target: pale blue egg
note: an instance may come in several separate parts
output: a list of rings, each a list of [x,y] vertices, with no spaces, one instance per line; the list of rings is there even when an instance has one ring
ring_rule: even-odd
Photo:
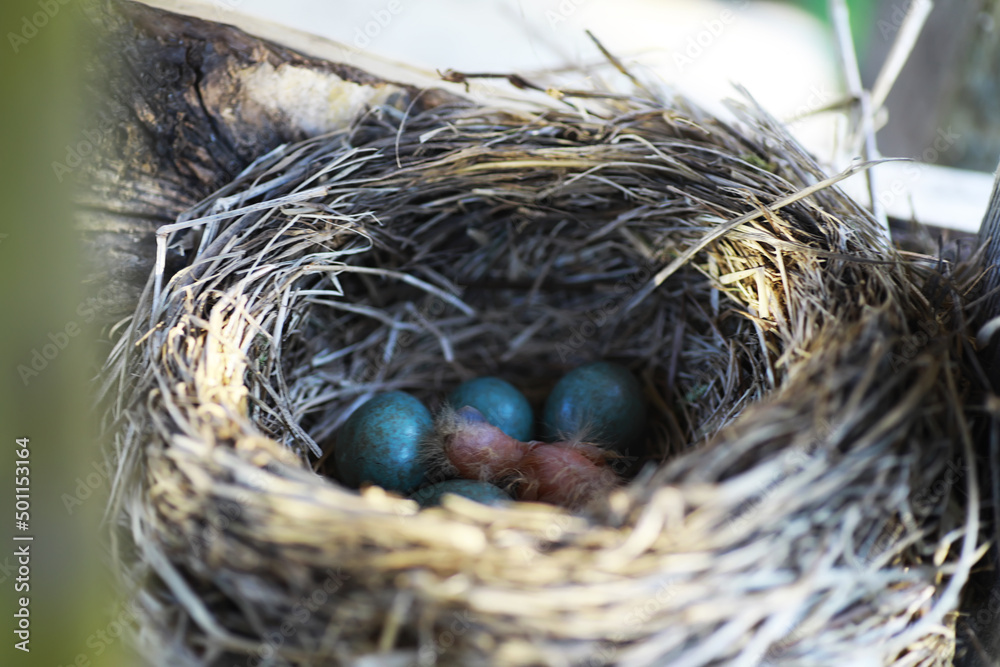
[[[448,396],[448,403],[457,410],[465,406],[473,407],[485,416],[489,423],[499,428],[509,436],[521,441],[532,440],[534,419],[531,407],[527,399],[517,388],[500,378],[488,376],[473,379],[463,383]]]
[[[640,385],[632,373],[620,364],[602,361],[583,365],[566,374],[552,390],[544,406],[542,427],[545,439],[554,440],[582,435],[588,440],[623,453],[637,446],[645,430],[646,408]]]
[[[413,493],[410,497],[415,500],[423,507],[439,505],[444,494],[453,493],[487,505],[500,505],[512,501],[512,497],[498,487],[489,483],[478,481],[462,479],[455,479],[433,484]]]
[[[343,425],[337,437],[334,457],[337,476],[347,486],[357,488],[366,483],[374,484],[391,491],[407,494],[424,482],[425,466],[420,455],[420,449],[433,427],[432,417],[428,409],[412,395],[399,391],[376,395],[357,409]]]

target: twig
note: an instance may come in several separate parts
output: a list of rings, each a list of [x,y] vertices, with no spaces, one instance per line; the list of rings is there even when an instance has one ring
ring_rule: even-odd
[[[910,55],[927,19],[933,8],[933,0],[913,0],[908,4],[907,13],[900,26],[899,30],[872,88],[870,97],[872,110],[876,113],[882,108],[903,67],[909,59]]]
[[[657,100],[659,99],[647,86],[631,73],[631,71],[613,54],[607,49],[593,33],[589,28],[586,32],[587,36],[591,39],[604,56],[616,69],[630,80],[638,89],[643,91],[652,100]]]
[[[712,242],[743,224],[763,215],[762,210],[755,210],[714,228],[654,276],[652,280],[636,294],[622,313],[626,314],[637,306],[671,275]],[[861,171],[866,171],[875,165],[890,159],[852,165],[838,175],[826,179],[785,197],[770,205],[769,210],[775,211],[833,185]]]
[[[872,110],[869,94],[862,86],[859,67],[850,27],[849,11],[845,0],[829,0],[831,15],[844,74],[849,93],[857,100],[859,113],[858,125],[863,139],[864,158],[870,162],[880,158],[876,143]],[[882,203],[878,198],[873,171],[867,171],[866,176],[873,214],[888,238],[890,234],[888,219]],[[849,151],[854,144],[852,131],[848,145]]]

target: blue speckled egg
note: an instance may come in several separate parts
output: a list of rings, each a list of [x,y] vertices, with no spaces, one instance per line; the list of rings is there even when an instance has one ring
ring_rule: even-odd
[[[342,426],[337,438],[335,454],[336,471],[340,480],[349,487],[357,488],[364,483],[375,484],[391,491],[407,494],[424,482],[425,466],[420,456],[421,444],[432,430],[433,422],[430,412],[418,399],[404,392],[394,391],[375,396],[357,409]]]
[[[411,499],[415,500],[423,507],[429,507],[439,505],[444,493],[453,493],[487,505],[501,505],[513,500],[508,494],[498,487],[489,483],[463,479],[455,479],[434,484],[419,490],[411,495]]]
[[[521,441],[529,441],[532,437],[534,420],[531,407],[525,396],[511,384],[499,378],[493,377],[481,377],[463,383],[448,396],[448,403],[457,410],[465,406],[471,406],[483,414],[489,423],[499,428],[509,436]]]
[[[543,414],[543,428],[546,439],[552,440],[583,435],[587,440],[622,453],[635,447],[645,431],[646,405],[639,383],[630,371],[622,365],[603,361],[583,365],[566,374],[555,386],[546,401]]]

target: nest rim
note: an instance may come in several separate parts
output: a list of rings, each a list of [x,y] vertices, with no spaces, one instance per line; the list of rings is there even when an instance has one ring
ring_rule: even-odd
[[[969,429],[959,407],[938,407],[961,444],[950,445],[924,420],[904,429],[855,403],[888,391],[913,415],[927,395],[955,399],[955,371],[929,360],[930,352],[953,351],[959,323],[941,324],[920,353],[901,362],[913,390],[874,377],[891,351],[863,355],[856,344],[831,343],[846,328],[855,341],[912,336],[912,314],[925,305],[934,258],[901,261],[869,217],[837,191],[772,121],[751,110],[738,131],[687,106],[630,108],[587,119],[546,111],[533,114],[456,107],[433,109],[393,126],[393,113],[374,114],[342,136],[313,139],[267,156],[171,229],[196,257],[161,287],[155,274],[106,374],[109,387],[138,368],[152,398],[118,404],[113,422],[134,421],[117,455],[134,467],[116,486],[109,515],[130,520],[133,571],[146,562],[180,601],[175,618],[191,617],[209,644],[253,656],[270,625],[243,611],[221,623],[177,573],[199,574],[202,587],[242,572],[284,608],[295,593],[314,588],[323,564],[352,573],[335,591],[362,611],[332,653],[344,659],[356,650],[440,647],[440,620],[465,608],[479,619],[457,641],[466,657],[521,663],[592,659],[640,664],[678,655],[704,665],[726,647],[692,647],[667,623],[695,605],[709,620],[685,629],[708,641],[726,625],[723,616],[697,605],[682,579],[685,541],[715,555],[716,578],[754,542],[806,548],[765,521],[783,518],[794,526],[834,469],[880,481],[871,497],[896,498],[852,552],[825,566],[828,579],[863,592],[875,585],[853,581],[835,566],[854,558],[894,587],[881,633],[840,626],[821,604],[836,599],[829,582],[815,585],[790,614],[773,605],[739,636],[738,658],[834,655],[888,641],[881,654],[905,665],[916,655],[933,660],[953,649],[954,636],[939,632],[977,550],[975,502],[969,502],[962,522],[946,513],[952,490],[921,515],[922,528],[904,521],[920,486],[940,473],[929,461],[963,455]],[[652,449],[664,464],[644,470],[600,507],[576,514],[539,506],[488,508],[455,497],[428,511],[373,487],[357,494],[320,479],[304,463],[360,403],[379,389],[412,388],[427,402],[463,373],[427,370],[435,357],[473,372],[490,367],[457,331],[494,307],[503,286],[486,288],[472,300],[449,274],[451,254],[407,245],[407,233],[430,235],[443,224],[425,210],[407,225],[397,222],[408,211],[455,205],[473,210],[452,214],[472,231],[465,246],[487,255],[496,232],[543,229],[554,266],[574,268],[596,261],[613,293],[626,275],[629,292],[617,302],[618,328],[641,316],[672,346],[654,345],[661,373],[639,373],[647,390],[694,360],[750,375],[750,381],[712,384],[683,410],[667,405],[660,390],[652,401],[662,413],[653,436],[701,433],[700,446]],[[485,330],[483,347],[510,367],[535,367],[545,352],[534,343],[547,324],[525,336],[524,294],[594,304],[572,291],[592,278],[581,272],[551,289],[525,259],[520,274],[507,266],[508,312],[479,326],[518,345],[504,350]],[[506,201],[528,189],[507,173],[547,171],[552,181],[535,187],[537,209],[546,213],[561,190],[577,200],[573,214],[618,191],[622,206],[573,229],[582,243],[559,254],[560,220],[527,216],[511,224]],[[293,371],[316,357],[356,373],[345,358],[377,358],[377,327],[384,354],[412,332],[409,363],[423,373],[400,376],[401,362],[372,363],[374,381],[346,388]],[[859,423],[828,419],[835,408],[814,405],[793,419],[767,400],[800,389],[835,359],[864,371],[832,388],[833,404]],[[455,182],[487,175],[465,193],[451,184],[392,202],[391,185],[433,169],[451,169]],[[320,506],[363,535],[334,555],[318,553],[316,533],[337,522],[318,516]],[[962,529],[961,552],[929,567],[916,534],[926,530],[943,545]],[[340,349],[310,348],[309,341],[351,319],[378,322],[347,334]],[[656,210],[648,201],[653,175],[669,182],[659,193],[677,209],[703,207],[687,221]],[[636,363],[607,333],[583,341],[585,353]],[[476,140],[424,159],[418,152],[458,127]],[[838,524],[815,520],[829,538],[860,510],[865,495],[852,486]],[[666,301],[677,297],[688,310],[678,341],[665,335]],[[924,436],[927,450],[909,457],[880,430]],[[704,202],[692,162],[708,166],[721,201]],[[313,150],[287,194],[276,167]],[[732,147],[750,144],[775,161],[775,175],[738,152]],[[237,553],[254,539],[283,555],[270,561]],[[376,305],[377,281],[394,282],[405,298]],[[368,190],[370,199],[336,211],[348,186]],[[854,288],[872,301],[839,309],[833,300]],[[428,263],[419,270],[391,263],[405,248]],[[937,577],[948,579],[930,605],[916,591]],[[213,583],[248,606],[255,598],[236,583]],[[277,651],[291,660],[319,659],[304,647],[286,646]],[[740,343],[725,350],[707,348],[719,329]],[[952,300],[971,279],[959,266],[950,278]],[[382,253],[388,268],[350,264],[367,253]],[[625,247],[646,273],[620,274]],[[296,299],[325,312],[315,323],[293,307]],[[776,582],[793,562],[787,553],[767,570]],[[685,398],[702,385],[696,374],[670,396]],[[383,159],[382,179],[353,177]],[[480,225],[475,217],[491,206],[504,212]],[[903,528],[878,551],[883,528]],[[456,268],[476,277],[480,257]],[[519,621],[525,599],[541,606]],[[719,583],[695,586],[719,599]],[[596,243],[610,268],[586,252]],[[346,301],[347,284],[368,299]],[[871,603],[862,594],[839,611]],[[455,577],[473,581],[452,590],[445,583]],[[976,494],[974,471],[966,475],[967,493]],[[256,186],[261,203],[240,202]],[[639,161],[623,147],[644,149],[646,162]],[[573,131],[595,143],[573,146]],[[791,588],[772,582],[775,600]],[[754,586],[744,582],[744,599],[755,599]],[[371,202],[390,201],[373,218]],[[664,235],[642,243],[656,224]],[[723,147],[703,144],[733,134]],[[829,272],[856,283],[836,285]],[[218,270],[232,256],[237,270]],[[539,137],[557,145],[530,146]],[[761,435],[776,414],[779,425]]]

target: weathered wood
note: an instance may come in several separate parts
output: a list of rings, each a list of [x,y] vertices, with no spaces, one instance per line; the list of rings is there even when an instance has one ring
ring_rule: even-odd
[[[83,23],[90,44],[82,108],[88,109],[80,144],[68,148],[66,160],[52,166],[58,178],[74,178],[79,186],[77,224],[85,250],[86,270],[97,299],[96,309],[105,322],[131,313],[153,263],[155,228],[173,221],[179,213],[231,180],[251,161],[280,144],[346,127],[370,106],[388,104],[404,110],[416,91],[408,86],[384,81],[353,67],[312,58],[227,26],[120,0],[107,0],[85,6]],[[421,95],[417,103],[422,109],[437,104],[448,95],[435,91]]]
[[[389,104],[402,109],[414,98],[414,88],[377,79],[356,68],[330,63],[251,36],[238,29],[119,0],[104,0],[85,8],[83,22],[92,40],[86,63],[90,75],[80,107],[89,110],[80,144],[69,149],[65,161],[52,166],[60,178],[74,178],[79,185],[77,224],[87,252],[91,282],[99,294],[98,311],[105,322],[131,313],[153,263],[155,228],[173,221],[179,213],[228,182],[255,158],[282,143],[347,126],[370,105]],[[958,626],[967,666],[990,665],[987,651],[1000,656],[1000,612],[996,612],[1000,591],[995,572],[985,572],[971,589],[965,619],[985,611],[993,625],[970,635],[968,623]],[[1000,239],[1000,190],[995,189],[983,233]],[[433,106],[451,96],[436,90],[419,96],[418,109]],[[990,251],[990,264],[1000,266],[999,242]],[[1000,298],[984,309],[1000,315]],[[984,461],[991,455],[988,442],[984,447]],[[1000,372],[993,368],[997,383],[1000,388]]]
[[[965,591],[962,617],[957,626],[958,649],[955,662],[958,667],[995,667],[1000,664],[1000,544],[1000,415],[984,415],[979,430],[977,466],[983,471],[983,486],[987,500],[983,507],[986,520],[991,522],[995,542],[978,571],[974,573]],[[1000,287],[1000,168],[998,168],[988,206],[979,231],[979,243],[986,245],[984,266],[993,268],[984,281],[981,291],[985,294]],[[979,356],[995,395],[1000,395],[1000,331],[990,335],[988,326],[981,330]],[[1000,293],[986,298],[977,324],[981,326],[1000,316]]]

